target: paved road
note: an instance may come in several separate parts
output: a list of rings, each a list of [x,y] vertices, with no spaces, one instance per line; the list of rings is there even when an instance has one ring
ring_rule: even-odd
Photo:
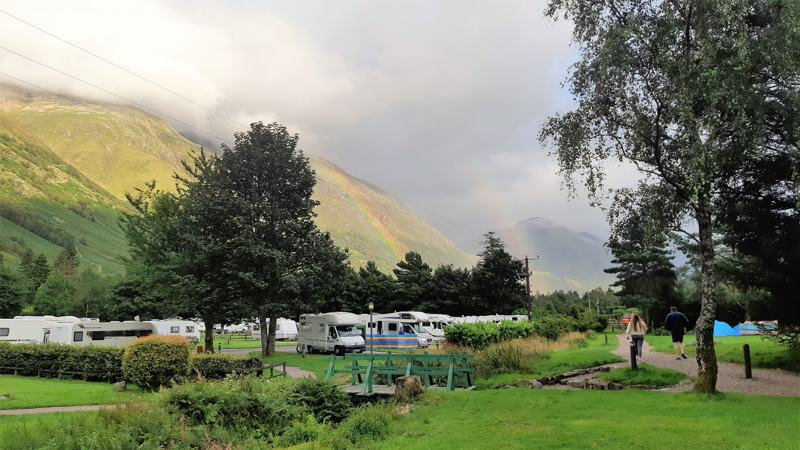
[[[111,409],[116,407],[119,405],[109,404],[102,405],[92,405],[72,406],[54,407],[32,408],[0,410],[0,416],[11,415],[29,415],[34,414],[57,413],[72,412],[95,411],[102,409]]]
[[[718,362],[718,370],[717,389],[722,392],[732,392],[752,394],[793,397],[800,397],[800,375],[790,372],[777,369],[766,369],[752,368],[753,379],[744,379],[744,367],[738,364],[723,362]],[[696,377],[698,369],[694,358],[683,360],[675,360],[676,355],[654,352],[645,339],[643,350],[643,362],[657,367],[673,369],[681,372],[691,377]],[[619,345],[614,353],[630,361],[629,341],[626,340],[624,335],[618,335]],[[682,384],[670,389],[676,391],[682,391],[691,390],[691,384]]]

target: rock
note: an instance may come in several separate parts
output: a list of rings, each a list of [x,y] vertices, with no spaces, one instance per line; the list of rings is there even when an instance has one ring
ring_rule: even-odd
[[[114,383],[113,388],[114,392],[123,392],[127,390],[126,382],[122,381],[120,382]]]
[[[395,390],[394,399],[399,402],[410,401],[421,395],[424,391],[423,385],[420,377],[415,375],[407,376],[398,377],[395,381]]]
[[[567,380],[565,384],[569,387],[580,389],[584,389],[587,383],[583,380]]]
[[[624,389],[624,385],[614,382],[609,382],[608,386],[608,390],[622,390]]]
[[[530,380],[526,382],[526,387],[527,387],[531,389],[540,389],[544,386],[543,385],[542,383],[536,380]]]
[[[0,394],[0,400],[10,400],[14,398],[14,395],[9,393],[5,393],[7,394]]]

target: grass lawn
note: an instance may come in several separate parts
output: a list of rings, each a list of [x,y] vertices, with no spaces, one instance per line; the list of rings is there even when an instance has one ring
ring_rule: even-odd
[[[0,416],[0,445],[5,441],[5,434],[13,432],[22,431],[25,433],[36,434],[43,428],[50,428],[54,426],[60,426],[68,423],[75,418],[82,416],[87,416],[95,414],[94,412],[75,412],[71,413],[56,413],[48,414],[9,416]]]
[[[284,353],[280,352],[275,355],[263,358],[266,364],[278,364],[286,361],[287,366],[296,367],[322,376],[327,368],[328,367],[330,355],[311,354],[304,357],[300,354],[294,353]]]
[[[551,391],[520,389],[500,390],[427,394],[418,407],[409,414],[393,420],[389,439],[368,448],[393,449],[472,448],[503,449],[618,449],[623,448],[672,449],[691,448],[746,449],[795,449],[800,438],[800,399],[764,397],[725,394],[717,397],[637,391]]]
[[[565,351],[555,352],[541,358],[536,358],[533,362],[534,371],[527,373],[507,373],[495,375],[484,379],[478,379],[474,382],[479,389],[490,389],[499,385],[510,384],[523,379],[530,379],[559,374],[571,370],[596,366],[609,363],[619,362],[623,359],[610,353],[615,350],[618,344],[617,338],[613,335],[608,335],[608,345],[605,341],[603,334],[593,334],[586,342],[585,346],[576,346]]]
[[[0,394],[10,393],[15,397],[10,400],[0,400],[0,409],[35,408],[39,407],[84,405],[121,403],[145,395],[153,395],[141,393],[136,386],[128,385],[128,391],[121,393],[113,392],[112,384],[101,382],[88,382],[76,380],[64,380],[6,375],[0,375]]]
[[[786,348],[778,345],[771,341],[765,340],[758,336],[729,336],[715,338],[715,347],[718,360],[743,364],[743,352],[742,347],[744,343],[750,344],[751,360],[754,367],[769,368],[778,368],[800,372],[800,354],[791,352]],[[647,336],[646,341],[652,346],[655,351],[666,353],[673,353],[673,346],[670,336]],[[693,356],[696,354],[695,347],[695,335],[686,335],[684,339],[686,353]]]
[[[261,344],[260,340],[248,337],[244,335],[240,334],[223,335],[215,334],[214,339],[214,344],[215,350],[219,348],[220,344],[222,349],[260,349]],[[275,346],[286,347],[295,347],[298,343],[295,341],[277,341]],[[205,346],[202,335],[200,341],[196,346]]]
[[[688,377],[684,374],[675,370],[658,368],[648,364],[639,364],[638,370],[633,370],[629,367],[616,369],[601,375],[597,378],[626,385],[646,385],[662,387],[671,386],[677,384]]]

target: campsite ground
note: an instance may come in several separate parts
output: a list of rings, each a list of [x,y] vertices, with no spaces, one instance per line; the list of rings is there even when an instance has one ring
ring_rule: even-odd
[[[65,380],[7,375],[0,375],[0,395],[8,393],[13,395],[13,399],[0,400],[0,410],[57,406],[89,405],[122,403],[139,397],[153,395],[142,393],[136,386],[128,385],[129,390],[121,393],[113,391],[112,384],[101,382],[88,382],[77,380]]]
[[[759,336],[728,336],[714,338],[718,361],[743,364],[743,344],[749,344],[751,352],[751,360],[754,367],[767,368],[777,368],[800,372],[800,353],[792,352],[786,348],[778,345],[772,341],[766,340]],[[670,336],[647,336],[646,340],[656,352],[673,353],[673,346]],[[684,339],[686,352],[690,357],[695,355],[695,339],[693,335],[686,335]]]

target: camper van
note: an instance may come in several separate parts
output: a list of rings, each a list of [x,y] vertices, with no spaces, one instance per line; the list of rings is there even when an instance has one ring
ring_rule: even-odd
[[[441,314],[428,314],[429,320],[427,321],[423,321],[421,325],[423,330],[429,333],[432,337],[434,342],[445,341],[445,335],[444,328],[448,325],[454,322],[453,318],[447,315]]]
[[[195,344],[199,342],[201,338],[199,324],[194,321],[178,319],[167,319],[165,320],[151,320],[145,322],[153,324],[158,335],[165,336],[183,336]]]
[[[365,332],[365,339],[368,345],[372,344],[376,348],[392,350],[405,350],[428,347],[433,341],[432,336],[422,329],[421,323],[429,319],[424,313],[414,312],[405,312],[401,313],[393,313],[374,316],[372,323],[368,323]]]
[[[331,352],[337,355],[355,352],[363,352],[365,348],[365,342],[356,326],[359,322],[359,318],[355,314],[344,312],[334,312],[319,314],[304,314],[300,316],[300,325],[298,333],[297,353]]]
[[[297,340],[298,336],[298,330],[297,323],[290,319],[282,318],[277,318],[276,321],[275,339],[279,341],[293,340]],[[261,339],[260,324],[258,323],[251,323],[253,324],[248,324],[246,334],[256,339]],[[270,321],[267,318],[267,324],[269,328]]]
[[[0,319],[0,342],[21,343],[55,343],[75,345],[123,346],[140,337],[156,334],[156,330],[153,324],[135,321],[115,322],[102,322],[94,320],[82,319],[72,316],[18,316],[13,319]]]

